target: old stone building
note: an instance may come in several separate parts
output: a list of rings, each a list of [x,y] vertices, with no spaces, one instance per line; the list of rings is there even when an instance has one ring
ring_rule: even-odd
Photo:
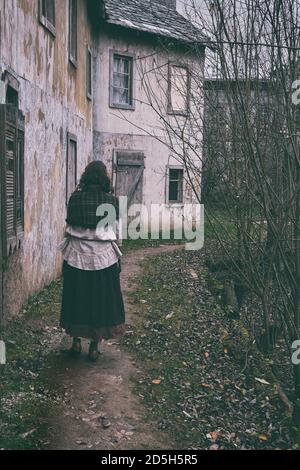
[[[108,164],[115,185],[117,196],[131,194],[130,188],[135,188],[131,202],[145,204],[150,214],[151,204],[157,203],[166,204],[173,213],[175,222],[182,222],[182,204],[194,201],[194,196],[185,178],[183,158],[184,148],[187,142],[197,141],[198,146],[202,139],[202,133],[192,124],[196,117],[201,123],[202,90],[204,67],[204,53],[207,40],[190,22],[177,12],[176,1],[105,0],[103,4],[103,15],[104,19],[95,48],[94,127],[94,155]],[[151,222],[158,225],[158,216],[152,213]],[[164,217],[167,224],[169,219],[168,209]],[[201,165],[199,153],[195,165]]]
[[[57,246],[63,234],[67,200],[87,163],[93,159],[102,159],[109,167],[117,196],[130,194],[132,202],[143,202],[149,207],[154,202],[180,208],[186,200],[192,200],[191,192],[185,181],[183,164],[179,158],[181,142],[174,139],[170,145],[170,135],[165,128],[179,129],[184,126],[187,140],[194,138],[189,120],[191,96],[195,88],[201,100],[199,85],[203,77],[205,38],[184,18],[176,11],[176,1],[132,0],[0,0],[0,167],[1,177],[0,206],[1,210],[0,271],[0,317],[15,315],[29,296],[61,274],[61,258]]]
[[[0,71],[1,199],[2,297],[3,309],[9,315],[17,313],[26,298],[60,274],[61,259],[57,251],[57,245],[62,235],[67,197],[75,187],[76,177],[93,156],[92,103],[89,87],[89,56],[92,45],[92,26],[86,0],[64,1],[0,0],[1,23],[0,54]]]

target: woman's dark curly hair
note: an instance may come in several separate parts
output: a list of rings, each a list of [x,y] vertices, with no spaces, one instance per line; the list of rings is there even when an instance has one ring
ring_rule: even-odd
[[[112,192],[111,182],[107,172],[107,169],[104,163],[100,161],[94,161],[89,163],[85,169],[81,177],[79,184],[79,189],[83,190],[92,185],[95,186],[99,186],[99,189],[103,191],[108,193]]]

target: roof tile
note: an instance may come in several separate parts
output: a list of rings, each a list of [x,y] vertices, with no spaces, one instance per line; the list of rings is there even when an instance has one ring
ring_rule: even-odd
[[[182,42],[189,43],[208,43],[208,38],[202,34],[200,30],[194,26],[191,22],[181,15],[176,10],[152,0],[102,0],[105,14],[105,21],[110,24],[115,24],[130,29],[142,31],[162,37],[165,37]]]

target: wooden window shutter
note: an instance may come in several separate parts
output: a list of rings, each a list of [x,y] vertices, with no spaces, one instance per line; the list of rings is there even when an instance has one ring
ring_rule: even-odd
[[[19,110],[18,112],[17,140],[16,159],[16,216],[17,234],[19,238],[21,233],[23,233],[24,227],[24,158],[25,136],[25,116]]]
[[[23,162],[23,155],[20,160],[20,152],[17,148],[24,148],[24,117],[20,111],[14,106],[6,104],[7,105],[0,105],[0,148],[1,196],[1,233],[3,257],[6,257],[13,252],[19,245],[19,241],[23,234],[23,181],[24,177]]]

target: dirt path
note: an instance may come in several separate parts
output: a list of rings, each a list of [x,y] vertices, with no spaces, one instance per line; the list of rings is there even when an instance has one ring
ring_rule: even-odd
[[[145,419],[146,414],[141,398],[134,393],[132,378],[137,378],[140,372],[132,357],[119,349],[118,342],[102,342],[101,348],[102,354],[95,365],[88,362],[85,353],[80,359],[72,360],[66,355],[59,356],[59,365],[53,380],[57,383],[62,384],[65,390],[66,401],[59,416],[54,416],[51,420],[48,442],[43,446],[48,449],[96,449],[100,450],[161,449],[170,449],[174,447],[168,436],[157,428],[157,423],[151,423]],[[134,288],[136,279],[142,274],[142,262],[145,257],[173,251],[180,247],[164,245],[157,248],[148,248],[131,252],[124,257],[122,264],[122,283],[128,324],[133,323],[136,310],[130,303],[129,294]],[[87,352],[88,344],[83,342],[84,352]]]

